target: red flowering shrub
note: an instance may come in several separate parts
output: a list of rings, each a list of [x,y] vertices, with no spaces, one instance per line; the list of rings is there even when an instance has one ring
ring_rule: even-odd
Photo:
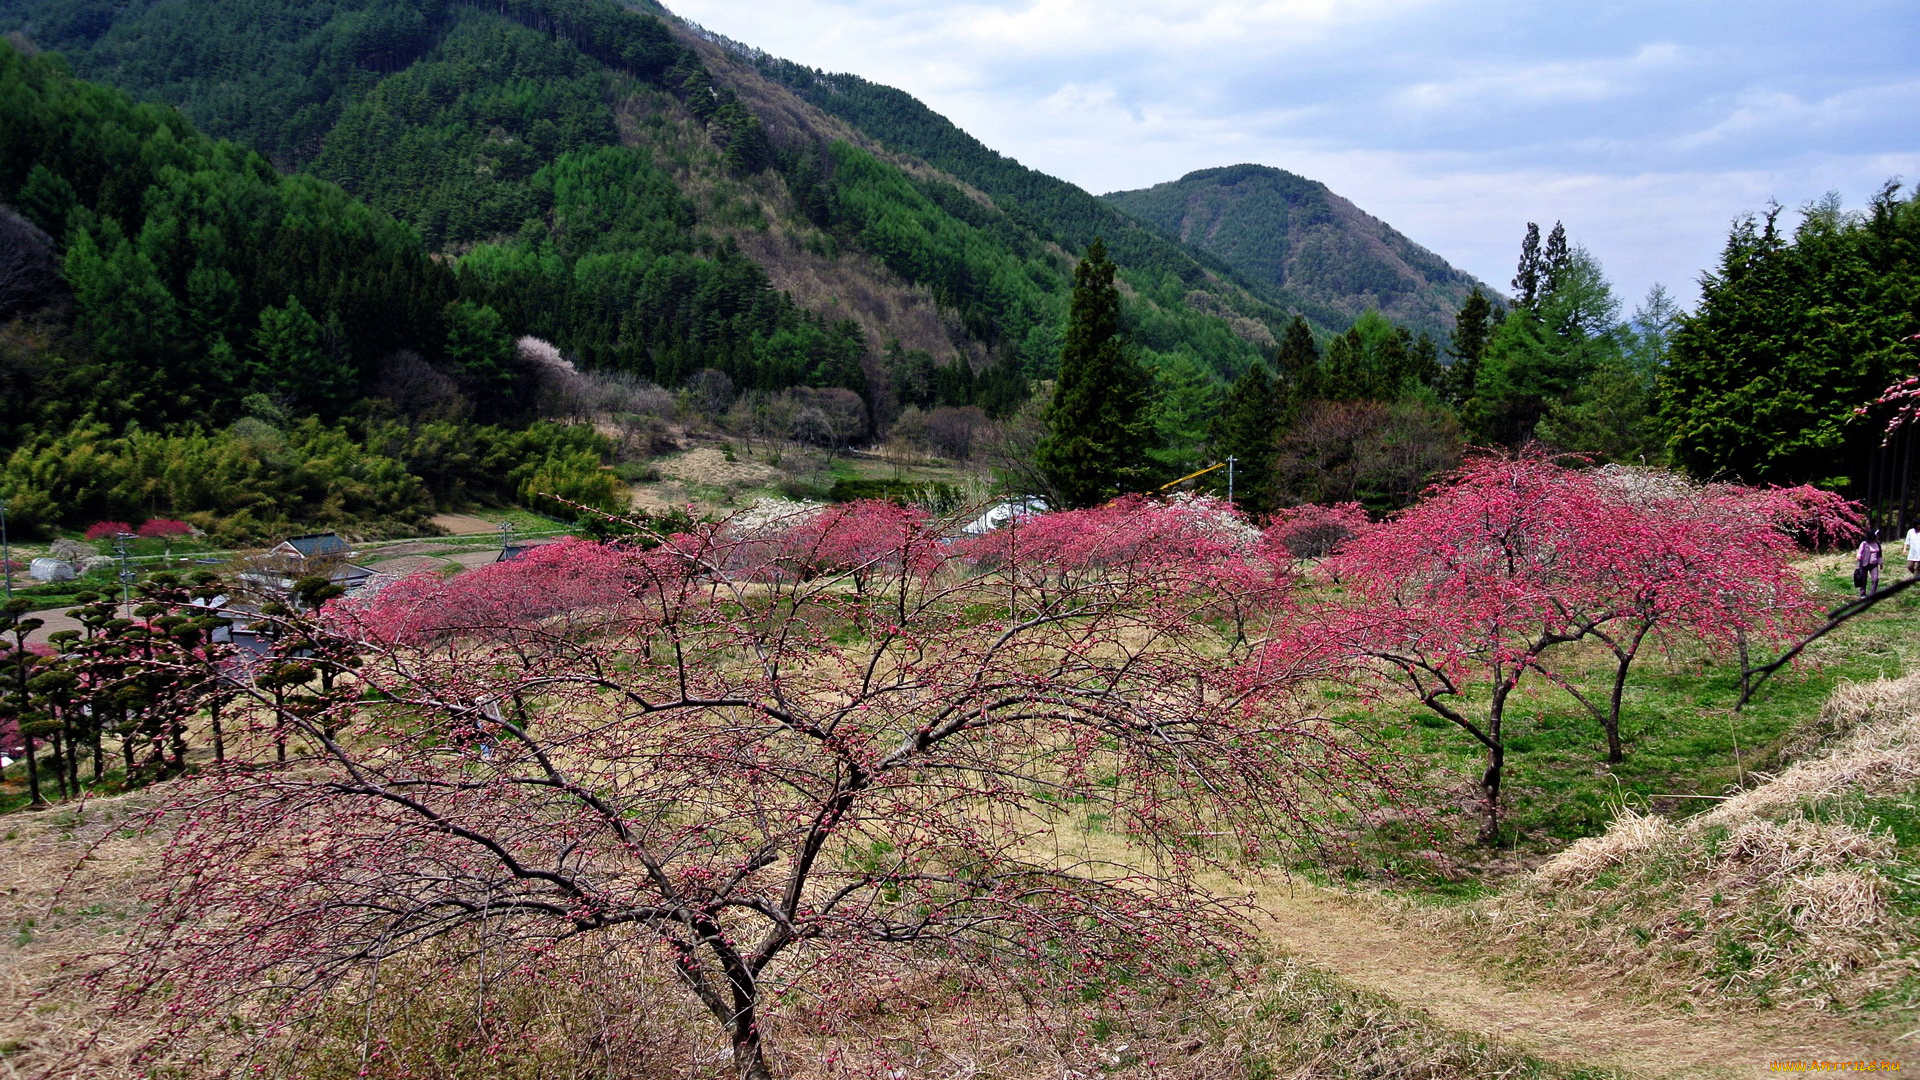
[[[84,538],[89,541],[96,541],[106,539],[111,539],[115,536],[122,533],[131,534],[135,531],[130,524],[120,521],[100,521],[87,528],[84,534]]]
[[[138,528],[138,535],[147,538],[175,538],[191,535],[191,527],[185,522],[171,519],[155,518],[145,522]]]

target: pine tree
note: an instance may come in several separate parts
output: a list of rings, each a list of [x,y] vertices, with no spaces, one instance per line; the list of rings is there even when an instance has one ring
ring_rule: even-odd
[[[1568,274],[1572,267],[1572,257],[1563,223],[1557,221],[1548,237],[1540,261],[1540,278],[1539,299],[1543,302],[1567,282]]]
[[[1034,448],[1035,463],[1064,509],[1095,506],[1123,492],[1138,489],[1146,479],[1152,446],[1152,377],[1132,357],[1125,341],[1114,268],[1102,239],[1096,237],[1076,269],[1068,323],[1055,393],[1042,414],[1048,432]]]
[[[255,335],[257,361],[250,372],[252,385],[258,392],[296,402],[305,386],[310,370],[323,362],[322,328],[296,297],[289,295],[285,308],[265,308],[260,312],[259,328]]]
[[[1544,275],[1544,262],[1540,250],[1540,233],[1538,223],[1528,222],[1516,275],[1511,284],[1515,291],[1515,302],[1519,307],[1530,310],[1535,307],[1541,295]]]
[[[1256,361],[1232,386],[1209,431],[1209,442],[1216,460],[1234,459],[1233,495],[1236,503],[1249,514],[1263,514],[1271,509],[1271,490],[1277,426],[1273,415],[1274,387],[1263,363]],[[1215,488],[1225,491],[1226,479],[1222,476]]]
[[[1443,396],[1457,408],[1473,395],[1475,378],[1494,325],[1494,307],[1486,295],[1477,284],[1456,316],[1448,351],[1451,361],[1443,380]]]
[[[1321,392],[1320,355],[1310,327],[1304,317],[1295,314],[1287,326],[1276,355],[1277,374],[1273,382],[1275,427],[1281,429],[1290,428],[1307,401],[1319,397]]]
[[[504,327],[504,320],[493,307],[462,300],[452,303],[446,308],[447,334],[445,353],[461,370],[488,407],[500,407],[512,396],[515,378],[513,367],[514,341]]]

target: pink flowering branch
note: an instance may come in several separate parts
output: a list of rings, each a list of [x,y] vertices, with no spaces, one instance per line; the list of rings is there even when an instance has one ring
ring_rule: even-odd
[[[1265,590],[1247,620],[1278,609],[1291,580],[1262,559],[1258,533],[1216,507],[1129,502],[958,544],[917,513],[866,503],[753,527],[707,524],[641,552],[572,541],[455,578],[411,577],[362,602],[337,601],[302,628],[308,677],[285,690],[256,682],[243,693],[259,723],[233,740],[229,759],[269,764],[289,745],[287,768],[231,768],[185,782],[158,815],[173,828],[146,922],[102,984],[165,1001],[174,1040],[235,1014],[259,1021],[270,1037],[390,956],[542,955],[584,935],[671,971],[726,1036],[740,1077],[773,1075],[766,1019],[795,1000],[844,1001],[821,975],[937,950],[988,980],[1069,987],[1115,968],[1149,974],[1234,945],[1234,906],[1201,888],[1200,873],[1321,837],[1330,815],[1391,792],[1398,779],[1359,743],[1306,709],[1298,688],[1322,672],[1313,657],[1236,665],[1222,591]],[[1075,840],[1081,814],[1099,813],[1143,855],[1113,862]]]

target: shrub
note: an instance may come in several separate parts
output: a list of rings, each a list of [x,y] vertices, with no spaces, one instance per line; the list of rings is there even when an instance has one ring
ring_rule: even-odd
[[[843,478],[835,481],[828,493],[830,501],[842,503],[866,500],[885,500],[902,506],[919,505],[936,514],[948,513],[960,508],[963,498],[958,488],[946,482],[915,482],[896,479],[865,479]]]
[[[172,519],[156,518],[145,522],[138,528],[138,535],[145,538],[172,538],[190,535],[193,529],[186,522]]]

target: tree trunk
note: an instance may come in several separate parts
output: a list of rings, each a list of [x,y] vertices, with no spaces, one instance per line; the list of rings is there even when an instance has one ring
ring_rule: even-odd
[[[1499,840],[1501,809],[1500,804],[1505,752],[1503,732],[1504,702],[1513,689],[1512,683],[1496,684],[1489,707],[1486,744],[1487,748],[1487,764],[1481,781],[1487,809],[1487,820],[1479,838],[1481,843],[1491,846],[1497,845]]]
[[[1632,656],[1623,656],[1618,662],[1611,693],[1609,710],[1604,722],[1608,746],[1607,763],[1616,765],[1625,759],[1620,733],[1620,720],[1624,688]]]
[[[23,720],[21,728],[29,785],[30,805],[36,807],[46,806],[46,802],[41,791],[37,766],[37,755],[33,737],[25,732],[25,723]]]
[[[1487,812],[1487,819],[1479,838],[1481,843],[1491,846],[1497,845],[1499,841],[1501,800],[1501,785],[1504,762],[1504,744],[1496,737],[1496,741],[1487,749],[1487,766],[1483,775],[1482,784]]]
[[[731,1025],[733,1063],[738,1077],[742,1080],[772,1080],[772,1074],[767,1062],[761,1037],[751,1010]]]
[[[76,793],[69,788],[65,743],[57,727],[49,736],[50,763],[53,769],[57,790],[62,799],[71,798]]]

